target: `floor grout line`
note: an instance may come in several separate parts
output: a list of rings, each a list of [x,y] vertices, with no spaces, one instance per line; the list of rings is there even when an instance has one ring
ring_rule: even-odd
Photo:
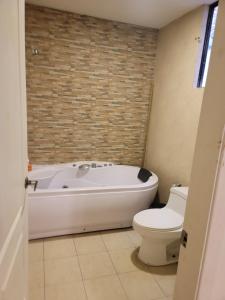
[[[73,242],[75,249],[77,257],[78,265],[80,270],[82,281],[83,286],[86,298],[88,300],[87,290],[86,289],[84,281],[85,281],[83,275],[79,259],[79,257],[75,241],[75,235],[73,238]]]
[[[153,279],[161,291],[163,293],[164,297],[168,297],[167,294],[166,296],[158,281],[154,276],[153,277],[152,275]],[[160,300],[160,299],[159,298],[159,300]]]
[[[57,260],[71,258],[77,258],[78,267],[81,275],[81,280],[78,282],[82,282],[83,288],[84,293],[87,300],[90,299],[88,296],[87,290],[85,285],[85,281],[93,280],[97,280],[103,278],[114,276],[118,279],[121,288],[127,300],[130,299],[122,282],[120,275],[143,271],[145,270],[139,269],[122,272],[116,269],[117,264],[115,264],[111,255],[115,251],[120,251],[128,249],[137,249],[137,246],[131,238],[128,232],[133,230],[123,230],[117,232],[123,232],[125,237],[128,238],[133,246],[126,248],[111,249],[107,247],[106,243],[102,235],[107,232],[101,233],[103,232],[96,232],[96,234],[100,239],[104,246],[105,250],[93,252],[82,254],[78,254],[78,251],[75,240],[76,235],[73,235],[72,240],[74,250],[73,252],[73,256],[56,258],[52,260]],[[96,276],[86,279],[83,274],[79,257],[87,255],[91,255],[94,254],[98,255],[100,253],[106,253],[109,258],[110,262],[111,262],[114,273],[105,275]],[[43,273],[43,279],[44,283],[43,290],[43,300],[47,300],[46,287],[47,289],[46,282],[46,270],[45,265],[48,260],[45,260],[45,243],[47,239],[43,238],[45,239],[41,239],[43,256],[42,255]],[[169,296],[165,293],[163,288],[161,286],[158,279],[150,272],[146,272],[152,275],[153,280],[156,284],[162,293],[161,297],[154,298],[154,300],[161,300],[169,298],[167,297],[172,297],[173,294]],[[63,236],[66,240],[67,235]]]
[[[111,257],[110,252],[106,246],[104,239],[102,238],[104,244],[108,251],[108,254],[111,262],[115,271],[116,275],[116,276],[118,279],[120,283],[120,285],[122,289],[123,290],[125,295],[127,299],[128,300],[129,300],[129,298],[123,286],[118,273],[116,268]]]
[[[45,239],[42,240],[43,246],[42,244],[43,250],[43,270],[44,284],[44,300],[46,300],[46,293],[45,278],[45,256],[44,243]]]

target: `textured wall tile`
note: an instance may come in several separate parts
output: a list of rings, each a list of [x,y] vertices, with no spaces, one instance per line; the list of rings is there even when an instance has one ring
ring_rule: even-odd
[[[127,24],[103,20],[91,17],[30,5],[26,5],[26,46],[27,68],[28,120],[28,141],[30,161],[34,163],[55,163],[82,160],[107,160],[126,164],[141,165],[143,161],[146,138],[146,133],[152,97],[157,39],[157,31]],[[40,51],[38,55],[31,54],[34,47]]]

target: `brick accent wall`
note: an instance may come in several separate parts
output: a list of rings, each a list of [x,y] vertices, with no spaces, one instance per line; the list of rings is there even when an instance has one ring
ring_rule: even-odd
[[[28,114],[28,136],[29,158],[32,163],[55,163],[82,160],[104,160],[140,166],[143,162],[148,121],[152,98],[155,62],[156,58],[157,30],[144,28],[51,9],[26,4],[26,43]],[[38,49],[38,55],[33,54],[33,49]]]

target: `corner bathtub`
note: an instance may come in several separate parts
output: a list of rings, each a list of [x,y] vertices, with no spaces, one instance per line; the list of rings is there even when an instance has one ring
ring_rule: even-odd
[[[38,185],[35,192],[30,187],[28,192],[29,210],[29,238],[31,239],[77,233],[117,228],[130,227],[132,224],[133,216],[140,211],[149,208],[154,199],[158,186],[158,177],[154,174],[144,183],[140,181],[137,177],[140,168],[131,166],[119,165],[114,165],[109,163],[93,162],[82,162],[80,163],[75,163],[41,167],[29,173],[29,179],[38,180]],[[81,170],[79,166],[86,163],[90,164],[90,168]]]

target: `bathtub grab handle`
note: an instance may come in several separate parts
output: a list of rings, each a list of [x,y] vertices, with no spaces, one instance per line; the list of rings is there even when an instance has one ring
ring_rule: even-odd
[[[36,190],[38,183],[38,181],[36,180],[29,180],[27,176],[25,179],[25,188],[26,190],[28,186],[33,186],[34,192]]]
[[[86,170],[90,169],[91,165],[89,164],[81,164],[83,165],[79,165],[79,170],[85,171]]]

